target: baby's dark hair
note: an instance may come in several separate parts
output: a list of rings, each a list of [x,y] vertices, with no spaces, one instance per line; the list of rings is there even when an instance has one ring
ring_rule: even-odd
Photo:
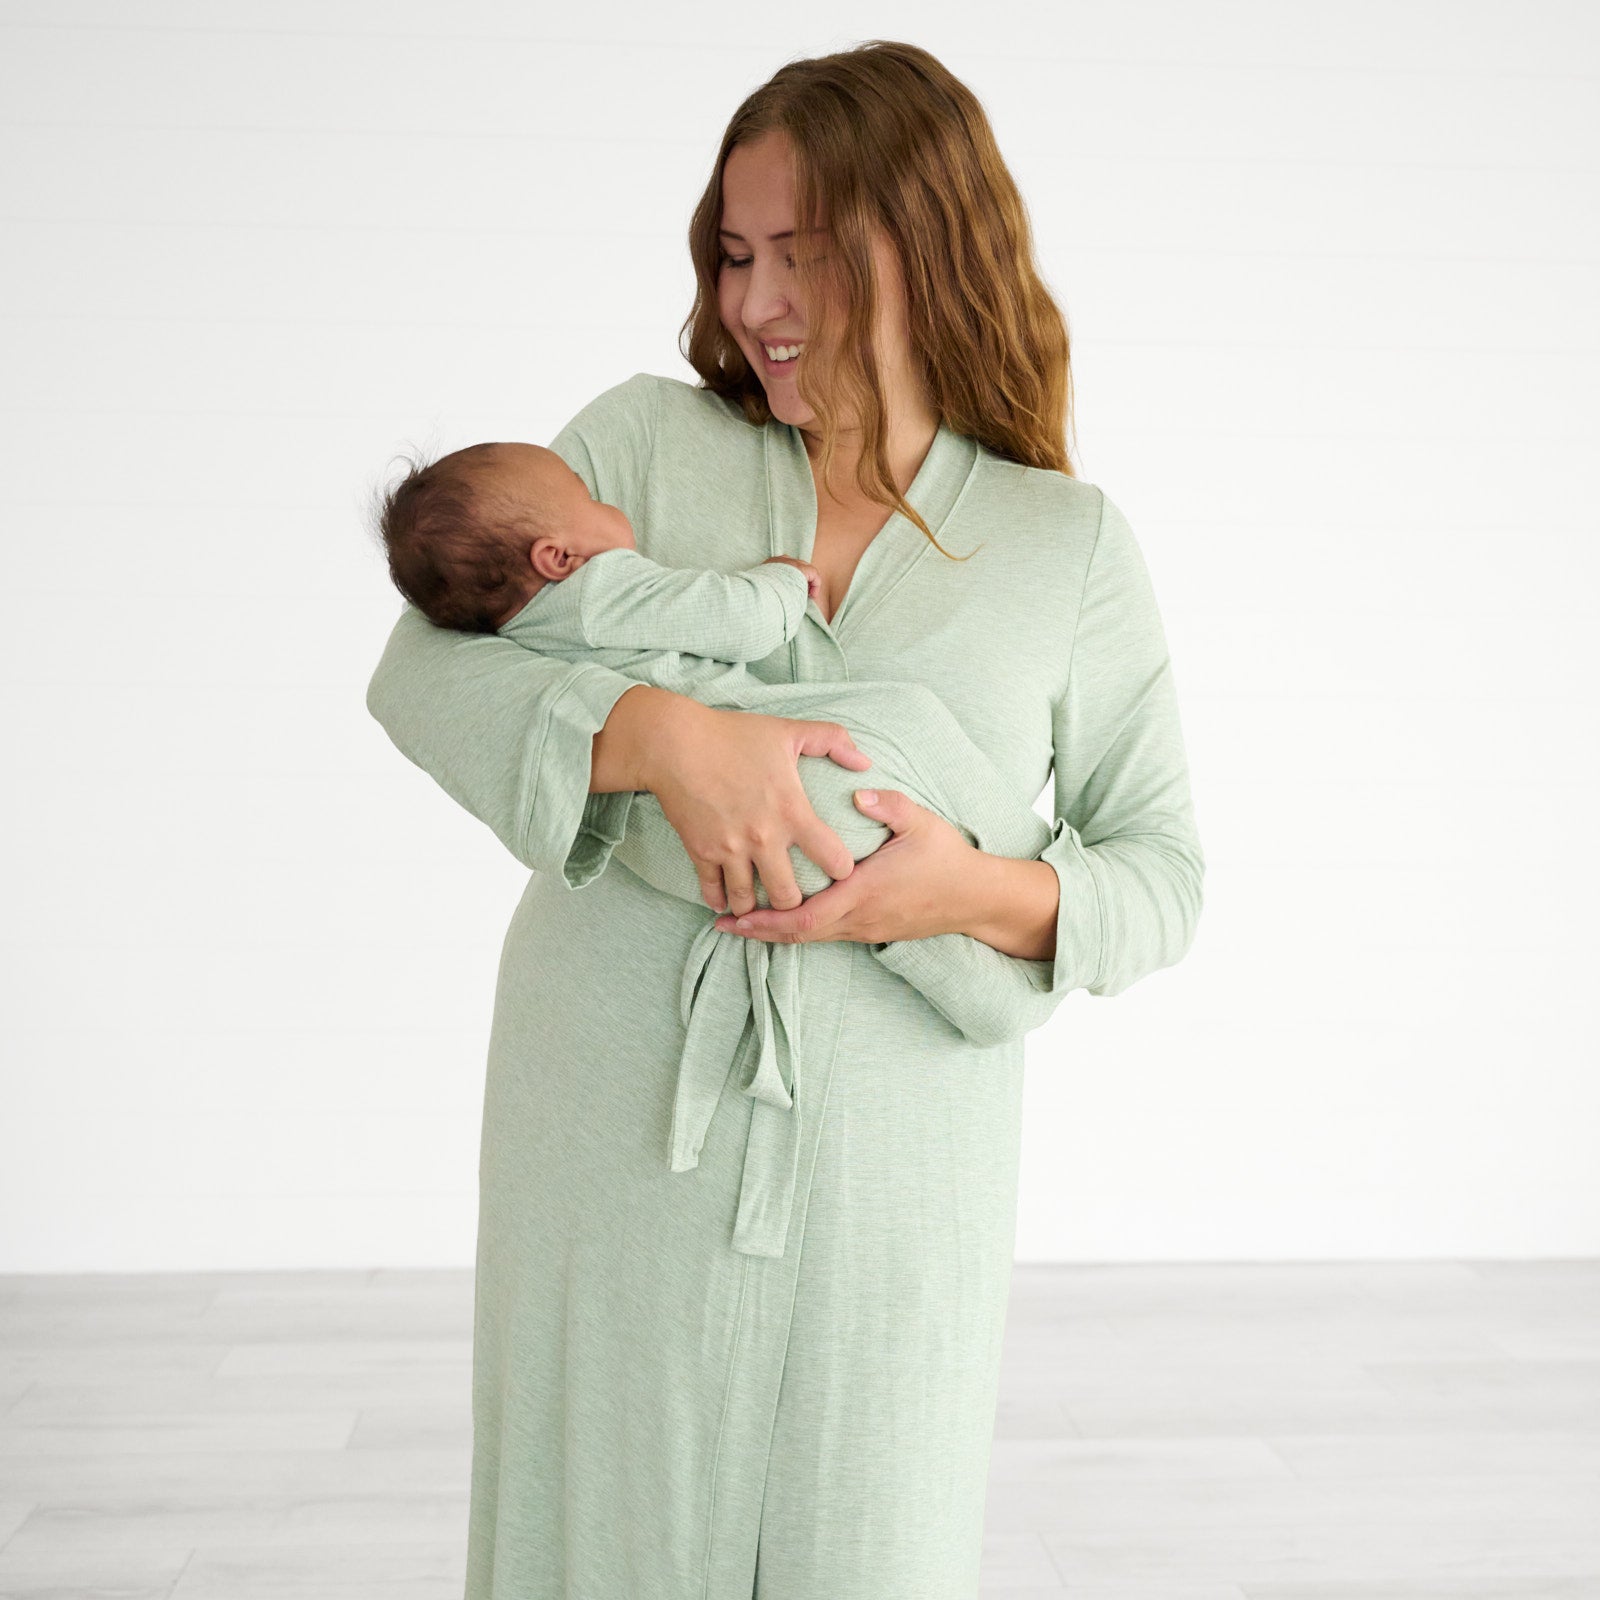
[[[494,443],[473,444],[436,460],[409,457],[407,474],[376,498],[374,522],[387,557],[390,577],[405,599],[437,626],[487,634],[525,605],[539,586],[527,556],[532,541],[547,531],[547,507],[513,500],[492,486],[492,476],[483,471]]]

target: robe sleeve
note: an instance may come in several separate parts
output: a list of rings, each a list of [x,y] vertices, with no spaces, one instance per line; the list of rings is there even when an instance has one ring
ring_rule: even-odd
[[[970,1038],[990,1044],[1021,1036],[1045,1021],[1065,994],[1080,987],[1097,996],[1117,995],[1145,975],[1178,962],[1192,945],[1202,904],[1204,858],[1196,827],[1171,661],[1149,573],[1126,517],[1103,495],[1100,522],[1085,579],[1063,691],[1053,707],[1053,834],[1039,856],[1056,870],[1060,889],[1054,957],[1044,961],[1010,957],[969,936],[948,934],[873,947],[878,959],[900,973]]]
[[[490,828],[525,867],[561,875],[570,888],[579,888],[599,873],[623,832],[633,791],[589,794],[593,739],[618,699],[639,682],[594,662],[568,662],[540,655],[505,637],[440,628],[407,604],[392,630],[365,695],[368,709],[403,755],[427,772],[453,799]],[[640,372],[591,400],[566,425],[549,445],[585,482],[594,496],[620,506],[635,521],[641,511],[654,440],[660,380]]]

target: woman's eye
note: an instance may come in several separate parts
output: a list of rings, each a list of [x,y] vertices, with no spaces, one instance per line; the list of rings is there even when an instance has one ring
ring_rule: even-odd
[[[736,268],[743,268],[751,264],[752,258],[748,257],[735,258],[723,252],[719,258],[720,264]],[[786,264],[789,270],[794,270],[795,264],[793,257],[786,257]]]

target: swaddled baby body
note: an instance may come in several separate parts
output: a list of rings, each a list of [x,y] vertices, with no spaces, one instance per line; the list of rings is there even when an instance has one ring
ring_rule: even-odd
[[[477,444],[414,470],[388,494],[379,519],[394,581],[409,601],[439,626],[497,634],[540,654],[568,661],[585,660],[716,707],[843,722],[872,767],[869,777],[822,757],[798,757],[798,775],[813,809],[859,862],[889,840],[892,830],[857,807],[852,792],[863,783],[897,790],[945,816],[982,849],[977,821],[962,810],[993,817],[997,778],[937,698],[913,684],[767,682],[746,669],[796,637],[819,583],[814,566],[779,555],[737,573],[661,566],[637,550],[630,521],[621,509],[593,498],[586,483],[559,455],[535,444]],[[705,906],[696,871],[676,832],[641,814],[659,809],[653,794],[591,798],[600,815],[619,820],[634,812],[618,856],[661,890]],[[790,846],[791,865],[802,896],[817,893],[833,880],[796,845]],[[566,868],[569,884],[587,881],[587,850],[580,850]],[[753,892],[759,908],[772,904],[758,876]],[[973,787],[951,782],[981,768]],[[1041,824],[1029,809],[1022,826]]]

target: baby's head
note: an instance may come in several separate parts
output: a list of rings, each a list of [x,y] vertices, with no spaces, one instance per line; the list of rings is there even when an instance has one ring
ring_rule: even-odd
[[[404,478],[382,496],[376,519],[393,581],[405,599],[437,625],[465,631],[491,632],[517,614],[546,583],[570,576],[591,556],[611,547],[636,548],[632,527],[622,510],[593,498],[584,482],[555,451],[525,442],[494,442],[471,445],[433,462],[415,462]]]

